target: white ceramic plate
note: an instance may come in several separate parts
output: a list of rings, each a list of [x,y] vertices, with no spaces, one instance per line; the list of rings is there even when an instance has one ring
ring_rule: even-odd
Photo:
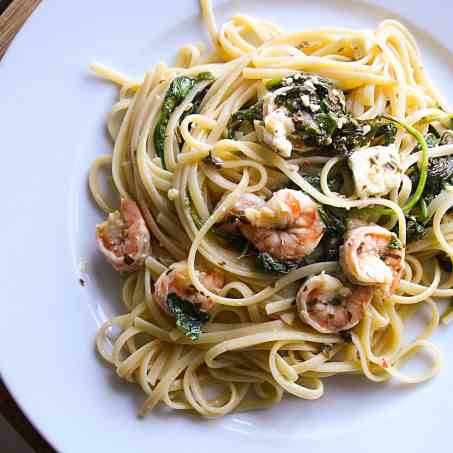
[[[111,151],[105,132],[105,118],[117,90],[89,75],[88,64],[95,59],[138,77],[161,58],[170,62],[179,46],[206,38],[196,0],[88,1],[46,1],[38,8],[14,42],[0,66],[0,96],[2,235],[0,341],[0,362],[2,375],[13,395],[34,424],[59,451],[69,452],[182,451],[238,452],[305,451],[348,453],[358,451],[444,451],[451,438],[453,355],[448,345],[453,339],[453,331],[441,327],[435,337],[445,353],[445,364],[440,375],[430,382],[416,387],[374,384],[356,376],[327,380],[325,396],[319,401],[304,401],[291,398],[269,411],[235,414],[216,421],[160,410],[141,421],[134,415],[143,396],[132,385],[122,384],[110,369],[100,364],[95,353],[94,338],[100,321],[120,311],[119,287],[112,272],[97,255],[93,226],[101,218],[89,197],[86,185],[88,167],[96,155]],[[291,30],[328,25],[362,27],[374,26],[382,19],[393,17],[407,23],[421,44],[426,65],[443,92],[451,97],[451,79],[453,72],[452,3],[439,0],[398,2],[393,0],[357,1],[236,0],[214,2],[220,21],[239,11],[272,19]],[[82,262],[87,261],[86,287],[79,286]]]

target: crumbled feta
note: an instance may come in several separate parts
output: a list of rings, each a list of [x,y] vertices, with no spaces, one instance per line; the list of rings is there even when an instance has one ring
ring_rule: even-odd
[[[339,117],[337,120],[337,127],[340,129],[346,124],[348,123],[348,119],[345,117]]]
[[[315,90],[315,87],[312,81],[310,80],[306,80],[304,84],[307,88],[311,88],[309,89]]]
[[[377,146],[366,148],[361,148],[357,150],[350,156],[349,161],[350,167],[352,171],[356,189],[356,193],[362,198],[370,196],[382,196],[387,194],[400,185],[402,175],[402,171],[400,157],[394,145],[387,146]]]
[[[371,130],[371,126],[370,125],[367,125],[363,126],[363,135],[364,135],[368,134]]]
[[[280,107],[275,109],[274,101],[275,93],[268,93],[263,100],[263,110],[266,114],[263,122],[256,121],[254,125],[259,139],[270,146],[278,152],[284,157],[290,157],[292,150],[292,143],[288,140],[287,136],[295,131],[295,127],[293,121],[288,115],[286,108]]]
[[[302,102],[305,107],[309,107],[310,103],[310,99],[308,95],[302,95],[301,98]]]

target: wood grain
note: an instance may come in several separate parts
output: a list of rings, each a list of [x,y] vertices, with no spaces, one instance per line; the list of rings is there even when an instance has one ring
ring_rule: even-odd
[[[0,16],[0,59],[4,54],[17,33],[28,18],[41,1],[42,0],[13,0]]]
[[[29,445],[36,453],[55,453],[55,451],[35,429],[19,408],[0,379],[0,412],[10,424]],[[0,60],[4,54],[17,33],[25,22],[42,0],[0,0]],[[0,451],[3,451],[1,445],[0,439]]]

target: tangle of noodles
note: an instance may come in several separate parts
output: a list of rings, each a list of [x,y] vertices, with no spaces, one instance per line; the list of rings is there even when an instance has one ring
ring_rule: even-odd
[[[330,79],[345,93],[347,110],[358,120],[371,120],[384,114],[413,127],[423,135],[434,125],[440,132],[447,127],[447,106],[424,70],[417,45],[406,27],[393,20],[385,20],[374,30],[360,31],[344,28],[323,28],[287,33],[267,20],[237,15],[218,29],[209,0],[199,1],[214,50],[206,56],[203,44],[185,45],[178,54],[175,67],[159,63],[139,81],[134,81],[95,62],[93,72],[119,86],[119,98],[108,117],[108,129],[113,141],[113,155],[101,155],[92,166],[88,182],[95,201],[103,212],[114,212],[99,184],[100,169],[110,168],[114,187],[119,198],[135,200],[143,216],[151,239],[151,249],[142,266],[126,276],[122,296],[127,313],[107,321],[98,332],[97,347],[101,356],[113,366],[119,376],[140,386],[147,397],[139,413],[144,417],[159,403],[211,417],[221,416],[233,411],[266,408],[278,403],[286,392],[304,399],[321,398],[327,377],[338,374],[360,374],[377,383],[392,378],[405,383],[419,383],[431,378],[441,367],[441,351],[428,339],[441,319],[447,324],[452,318],[449,311],[440,316],[440,301],[453,296],[453,276],[451,265],[439,266],[453,256],[453,223],[448,213],[453,204],[453,194],[447,186],[428,206],[425,236],[410,242],[406,236],[409,215],[404,209],[414,189],[410,175],[424,158],[412,135],[399,126],[395,144],[403,162],[402,184],[385,196],[359,198],[351,183],[344,156],[309,147],[286,158],[256,138],[254,131],[232,139],[227,130],[233,113],[252,104],[266,93],[266,83],[301,70]],[[336,260],[306,263],[286,274],[270,273],[258,269],[254,258],[211,232],[244,193],[269,198],[278,189],[292,184],[321,205],[339,208],[349,213],[367,212],[370,220],[396,232],[406,251],[403,275],[395,292],[388,297],[374,297],[357,325],[345,333],[321,333],[298,318],[295,294],[306,279],[322,272],[339,273],[339,264]],[[192,340],[175,327],[175,320],[156,304],[153,284],[174,263],[185,259],[191,286],[208,297],[214,305],[198,339]],[[195,84],[168,117],[161,156],[156,148],[154,138],[167,91],[176,76],[196,77],[204,72],[213,75]],[[406,321],[422,306],[431,314],[423,331],[415,339],[405,340]],[[419,374],[407,374],[401,367],[421,349],[431,356],[431,365]],[[198,269],[219,269],[226,278],[222,290],[215,292],[205,286]],[[429,147],[427,159],[453,155],[453,144]],[[328,184],[332,175],[344,172],[344,187],[338,192]],[[320,175],[319,186],[303,175],[308,167]],[[203,96],[195,112],[190,110],[197,97]]]

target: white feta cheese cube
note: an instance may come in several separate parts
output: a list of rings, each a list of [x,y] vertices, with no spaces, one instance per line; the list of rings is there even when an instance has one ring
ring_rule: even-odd
[[[402,172],[400,157],[395,145],[377,146],[357,149],[349,158],[349,164],[352,171],[355,184],[356,192],[362,199],[371,196],[383,196],[399,186],[401,182]]]

